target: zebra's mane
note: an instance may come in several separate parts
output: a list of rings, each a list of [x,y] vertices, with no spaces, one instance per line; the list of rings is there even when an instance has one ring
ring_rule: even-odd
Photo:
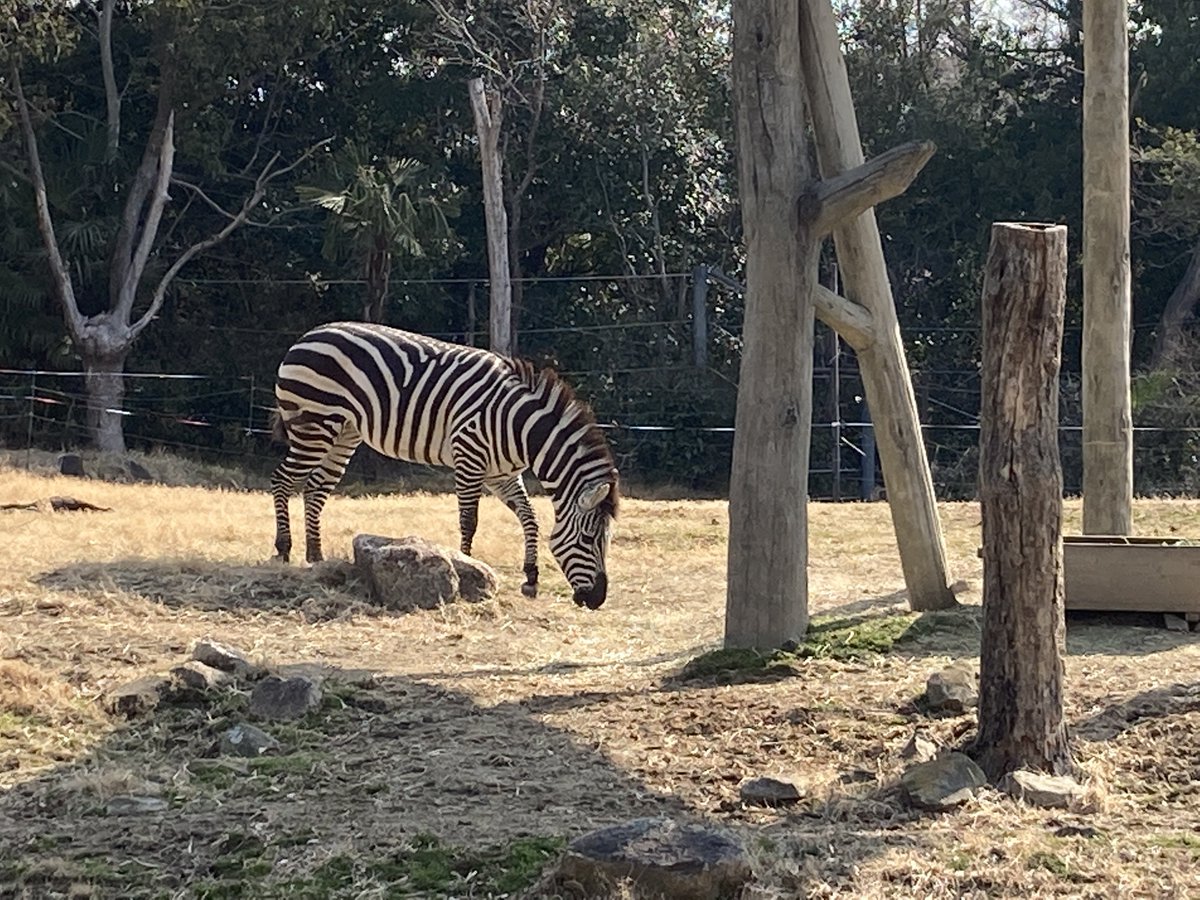
[[[576,412],[577,418],[585,427],[581,442],[585,450],[597,452],[608,462],[610,468],[615,470],[615,462],[609,443],[597,423],[594,413],[589,404],[578,397],[569,383],[552,367],[539,368],[530,359],[509,357],[507,361],[518,380],[533,393],[554,398],[554,411],[561,415],[571,408]],[[611,490],[598,507],[599,511],[611,518],[616,518],[619,502],[619,482],[614,478]]]

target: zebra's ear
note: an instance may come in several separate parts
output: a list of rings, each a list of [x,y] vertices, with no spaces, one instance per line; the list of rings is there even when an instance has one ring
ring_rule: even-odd
[[[611,483],[607,481],[602,481],[582,489],[578,502],[580,509],[585,512],[593,511],[608,495],[611,489]]]

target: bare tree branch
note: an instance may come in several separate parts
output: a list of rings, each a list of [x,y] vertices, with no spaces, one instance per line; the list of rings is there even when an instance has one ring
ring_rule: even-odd
[[[141,224],[140,235],[136,249],[125,271],[125,276],[120,293],[115,300],[114,309],[122,321],[128,320],[146,264],[155,242],[162,213],[169,196],[168,190],[174,159],[173,127],[175,114],[171,112],[168,117],[160,148],[157,175],[144,219]]]
[[[15,57],[10,65],[10,77],[15,95],[22,133],[25,141],[30,171],[29,176],[34,188],[38,227],[43,239],[56,295],[63,312],[69,332],[75,341],[80,341],[84,333],[86,322],[79,310],[69,273],[60,252],[49,208],[45,179],[40,159],[40,153]]]
[[[239,227],[248,222],[251,212],[262,200],[271,182],[277,178],[290,172],[307,160],[321,148],[328,144],[331,139],[324,139],[310,147],[289,165],[276,169],[272,167],[279,157],[277,153],[257,177],[253,191],[243,203],[238,213],[231,216],[223,228],[208,237],[197,242],[186,249],[166,271],[154,289],[149,308],[130,328],[130,340],[135,339],[157,315],[165,300],[167,289],[180,270],[197,255],[221,242]],[[229,215],[222,210],[222,214]]]
[[[107,127],[106,160],[110,162],[115,159],[119,148],[121,125],[121,102],[116,83],[112,51],[112,23],[116,0],[102,0],[102,7],[99,13],[99,39],[102,75],[105,93],[107,114]]]

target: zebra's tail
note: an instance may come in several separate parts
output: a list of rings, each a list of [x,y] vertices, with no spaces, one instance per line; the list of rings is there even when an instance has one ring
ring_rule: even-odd
[[[277,408],[271,412],[271,436],[274,443],[287,445],[288,441],[286,430],[280,410]]]

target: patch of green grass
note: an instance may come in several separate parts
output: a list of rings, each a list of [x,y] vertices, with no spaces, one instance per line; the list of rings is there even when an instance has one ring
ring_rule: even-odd
[[[967,871],[971,867],[972,859],[971,855],[961,850],[953,850],[947,861],[947,866],[952,870],[959,873]]]
[[[912,637],[915,632],[924,632],[927,626],[917,627],[919,618],[915,613],[882,616],[844,617],[814,617],[802,642],[798,646],[769,651],[733,648],[724,648],[708,652],[688,662],[678,676],[682,680],[695,680],[713,678],[724,681],[735,680],[771,680],[797,674],[796,664],[802,659],[830,659],[848,661],[888,652],[895,646]]]
[[[1050,851],[1038,850],[1029,855],[1027,862],[1029,869],[1043,869],[1061,878],[1068,878],[1072,872],[1069,863],[1056,854]]]
[[[1168,832],[1164,833],[1151,835],[1148,840],[1151,845],[1167,849],[1186,849],[1191,850],[1195,853],[1200,851],[1200,835],[1184,832]]]
[[[268,755],[255,758],[249,761],[251,771],[256,774],[268,777],[274,777],[295,774],[305,775],[311,773],[314,767],[327,758],[326,754],[310,752],[300,752],[283,755]]]
[[[293,900],[333,896],[365,881],[391,889],[386,896],[405,896],[408,892],[445,895],[462,886],[469,875],[471,895],[512,894],[531,886],[564,844],[559,838],[522,838],[504,846],[479,851],[447,845],[434,836],[421,835],[414,838],[407,848],[381,860],[365,860],[343,855],[330,858],[306,878],[274,886],[272,895]]]

